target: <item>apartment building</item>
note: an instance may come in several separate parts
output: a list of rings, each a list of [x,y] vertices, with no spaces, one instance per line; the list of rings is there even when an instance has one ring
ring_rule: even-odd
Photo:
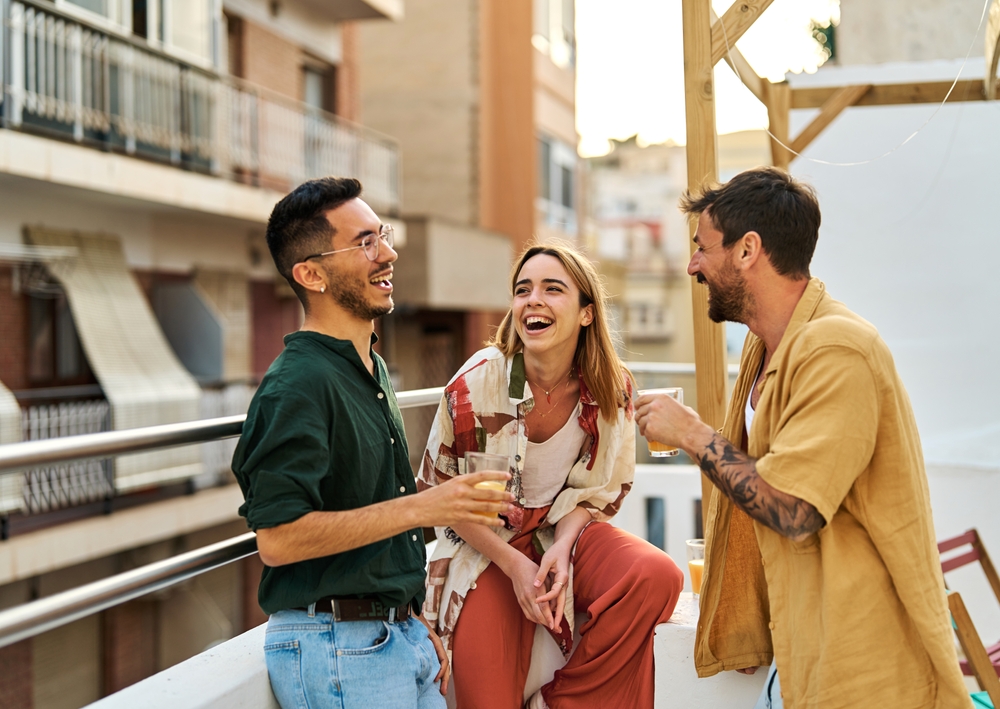
[[[400,213],[399,147],[393,139],[359,124],[358,22],[389,23],[403,18],[403,0],[3,0],[0,45],[4,79],[0,111],[0,443],[182,421],[245,411],[252,386],[282,348],[282,335],[299,327],[302,309],[274,270],[263,239],[269,210],[285,191],[307,178],[331,174],[359,176],[371,205],[388,219]],[[0,477],[0,609],[15,605],[246,531],[236,513],[241,497],[227,469],[233,441],[32,470]],[[259,562],[249,560],[0,650],[0,707],[80,707],[262,621],[255,597]]]
[[[509,304],[508,273],[513,257],[532,239],[576,238],[578,223],[578,162],[576,150],[574,2],[567,0],[411,0],[401,23],[369,23],[360,30],[361,109],[367,125],[397,138],[401,148],[406,240],[395,268],[396,312],[383,319],[384,353],[394,371],[398,388],[412,389],[443,385],[469,355],[481,347]],[[412,462],[417,465],[434,410],[405,412]]]
[[[627,358],[636,361],[667,362],[693,362],[694,352],[690,278],[685,271],[690,258],[688,225],[677,206],[687,184],[685,148],[671,143],[640,146],[634,137],[623,141],[613,141],[609,154],[587,159],[587,220],[583,239],[591,253],[597,255],[603,274],[616,284],[615,309]],[[767,133],[758,130],[719,135],[720,180],[725,181],[743,170],[769,163]],[[731,360],[738,361],[746,329],[727,323],[727,338]]]

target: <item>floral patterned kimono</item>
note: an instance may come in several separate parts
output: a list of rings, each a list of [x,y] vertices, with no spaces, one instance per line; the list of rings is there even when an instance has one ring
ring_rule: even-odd
[[[520,531],[526,502],[522,489],[522,473],[528,440],[524,418],[535,403],[526,381],[523,356],[520,352],[508,360],[498,349],[490,347],[475,353],[446,387],[426,447],[417,480],[418,489],[424,490],[465,472],[464,454],[467,450],[507,455],[511,462],[509,489],[515,496],[515,510],[504,518],[507,525],[494,531],[507,542]],[[631,380],[626,376],[627,406],[619,409],[612,423],[601,417],[597,403],[585,385],[586,373],[581,373],[579,426],[588,435],[562,490],[551,505],[545,525],[535,533],[534,544],[542,553],[554,543],[554,525],[579,505],[589,510],[594,521],[606,521],[616,514],[633,483],[635,464],[635,440]],[[438,528],[438,543],[430,561],[423,615],[434,624],[451,657],[453,634],[467,594],[491,561],[461,539],[451,528]],[[571,652],[574,615],[573,598],[573,572],[571,564],[564,615],[567,622],[554,636],[565,656]]]

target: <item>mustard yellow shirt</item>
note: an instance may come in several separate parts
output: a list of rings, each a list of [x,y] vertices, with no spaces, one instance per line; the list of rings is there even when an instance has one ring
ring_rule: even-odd
[[[794,542],[753,521],[715,489],[709,507],[708,548],[696,649],[698,675],[709,676],[723,670],[766,664],[775,656],[787,709],[883,708],[938,709],[972,706],[959,671],[938,557],[922,453],[910,404],[888,349],[873,326],[830,297],[820,281],[812,278],[763,376],[762,391],[749,434],[748,452],[765,482],[816,507],[827,524],[803,542]],[[751,334],[747,338],[738,379],[722,434],[732,442],[742,441],[745,403],[765,352],[763,342]]]

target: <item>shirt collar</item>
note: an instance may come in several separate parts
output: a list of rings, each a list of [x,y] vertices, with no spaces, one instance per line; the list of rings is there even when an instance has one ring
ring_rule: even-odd
[[[777,370],[779,358],[775,356],[794,335],[800,329],[808,322],[812,320],[819,305],[826,293],[824,283],[817,278],[812,277],[795,308],[777,349],[772,355],[766,374]]]

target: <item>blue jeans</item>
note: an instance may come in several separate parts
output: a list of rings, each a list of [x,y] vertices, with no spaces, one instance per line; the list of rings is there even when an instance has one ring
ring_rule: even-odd
[[[334,622],[332,614],[287,610],[272,615],[268,622],[264,649],[271,687],[282,709],[370,709],[374,707],[389,709],[443,709],[446,704],[435,681],[440,665],[425,627],[417,618],[391,623],[380,621],[348,621]]]
[[[754,709],[783,709],[784,706],[777,672],[776,663],[772,662],[770,666],[763,691],[756,704]]]

